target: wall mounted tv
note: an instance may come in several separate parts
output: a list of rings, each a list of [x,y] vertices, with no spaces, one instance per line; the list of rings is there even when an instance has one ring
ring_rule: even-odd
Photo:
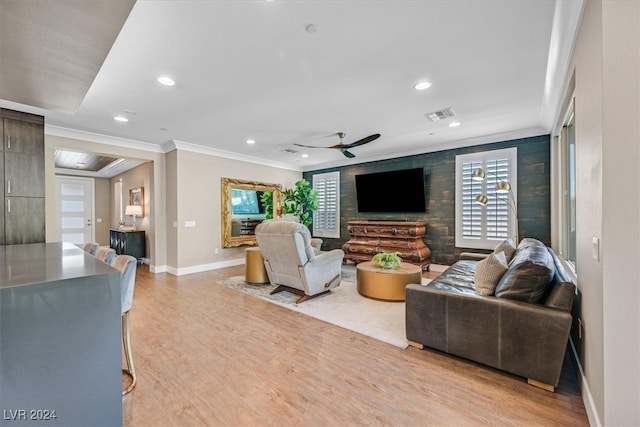
[[[355,177],[358,211],[383,213],[388,212],[422,212],[426,211],[424,176],[423,168],[401,170],[357,175]]]

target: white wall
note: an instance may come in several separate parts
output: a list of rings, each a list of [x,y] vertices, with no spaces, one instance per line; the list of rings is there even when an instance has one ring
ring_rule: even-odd
[[[168,198],[175,197],[177,208],[174,217],[166,217],[170,228],[175,221],[177,227],[169,233],[175,234],[176,256],[175,264],[169,264],[168,272],[179,274],[201,271],[235,261],[243,261],[245,248],[222,248],[222,227],[221,178],[226,177],[252,181],[280,184],[284,187],[292,187],[302,176],[301,172],[283,169],[176,149],[171,156],[172,162],[175,155],[175,165],[171,164],[169,169],[174,169],[176,183],[175,196],[169,187]],[[185,227],[185,221],[195,221],[196,227]]]
[[[581,363],[584,375],[583,396],[592,425],[635,426],[640,425],[640,287],[640,147],[640,2],[587,0],[565,87],[565,97],[571,90],[571,77],[575,83],[577,254],[576,260],[582,325],[582,339],[576,343],[581,355]],[[601,242],[597,260],[593,255],[593,238]]]
[[[153,194],[154,186],[152,178],[152,164],[148,162],[140,165],[124,173],[111,178],[109,187],[113,190],[117,181],[122,180],[123,213],[124,215],[124,208],[129,204],[130,190],[136,188],[143,188],[144,216],[136,218],[136,228],[141,231],[145,231],[146,247],[146,251],[145,258],[150,259],[150,263],[157,265],[150,256],[149,237],[151,234],[151,220],[154,216],[155,207],[151,202],[151,195]],[[119,225],[119,213],[112,209],[112,214],[110,220],[111,227],[117,228]],[[125,226],[133,226],[133,220],[132,216],[123,215]],[[116,199],[119,198],[119,194],[111,193],[111,206],[115,206]]]
[[[603,218],[602,237],[604,343],[604,426],[640,425],[640,169],[640,1],[603,1],[603,67],[602,214]]]

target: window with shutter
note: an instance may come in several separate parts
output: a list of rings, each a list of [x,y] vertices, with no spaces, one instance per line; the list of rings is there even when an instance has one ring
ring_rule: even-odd
[[[340,238],[340,212],[339,208],[340,194],[340,173],[337,171],[327,173],[314,175],[312,185],[318,196],[318,203],[316,211],[314,212],[313,225],[313,235],[317,237]]]
[[[516,225],[515,210],[510,207],[517,205],[516,190],[517,175],[516,171],[517,153],[517,148],[506,149],[456,156],[456,247],[492,249],[498,242],[508,237],[514,237]],[[496,184],[502,181],[511,183],[511,194],[499,193],[495,191]],[[485,170],[485,179],[480,181],[473,180],[473,172],[479,168]],[[477,203],[476,198],[481,195],[486,195],[488,200],[486,206]]]

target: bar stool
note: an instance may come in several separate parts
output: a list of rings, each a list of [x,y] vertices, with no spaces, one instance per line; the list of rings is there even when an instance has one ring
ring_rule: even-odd
[[[131,392],[137,383],[137,378],[134,365],[130,341],[129,312],[132,306],[135,283],[137,264],[136,258],[126,255],[119,255],[114,258],[110,264],[121,272],[121,280],[120,284],[121,292],[121,310],[122,336],[126,367],[122,372],[131,378],[132,381],[130,385],[121,392],[123,396]]]
[[[83,249],[86,252],[94,256],[95,256],[98,250],[99,246],[99,244],[94,242],[88,242],[84,244]]]
[[[95,255],[98,259],[106,263],[111,265],[116,255],[115,250],[107,247],[100,247],[97,251]]]

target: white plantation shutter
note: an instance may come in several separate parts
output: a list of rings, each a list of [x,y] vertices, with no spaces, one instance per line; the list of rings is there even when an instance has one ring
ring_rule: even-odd
[[[318,205],[313,217],[313,235],[319,237],[340,238],[340,214],[339,210],[340,192],[340,176],[339,172],[329,172],[331,173],[318,174],[313,176],[313,187],[316,191],[318,196]]]
[[[512,185],[513,203],[516,203],[516,187],[517,177],[516,170],[517,148],[499,150],[456,156],[456,246],[466,248],[478,248],[493,249],[499,241],[515,235],[515,221],[514,214],[509,205],[511,201],[508,194],[495,193],[496,182],[507,181]],[[486,177],[483,181],[472,181],[473,171],[481,167],[485,171]],[[488,196],[488,203],[484,207],[476,202],[476,197],[483,194]]]
[[[497,182],[504,181],[511,182],[509,171],[510,167],[510,163],[509,158],[502,157],[488,161],[486,165],[487,177],[486,182],[487,194],[494,196],[489,198],[487,205],[484,209],[486,214],[486,231],[488,239],[503,240],[509,236],[509,226],[511,219],[511,214],[509,206],[508,195],[504,194],[495,193],[494,189]]]
[[[483,186],[481,182],[472,180],[471,178],[474,170],[481,167],[483,163],[470,161],[471,162],[464,162],[462,166],[462,219],[461,223],[462,227],[462,234],[465,239],[482,239],[482,225],[483,207],[475,202],[476,197],[482,194]]]

